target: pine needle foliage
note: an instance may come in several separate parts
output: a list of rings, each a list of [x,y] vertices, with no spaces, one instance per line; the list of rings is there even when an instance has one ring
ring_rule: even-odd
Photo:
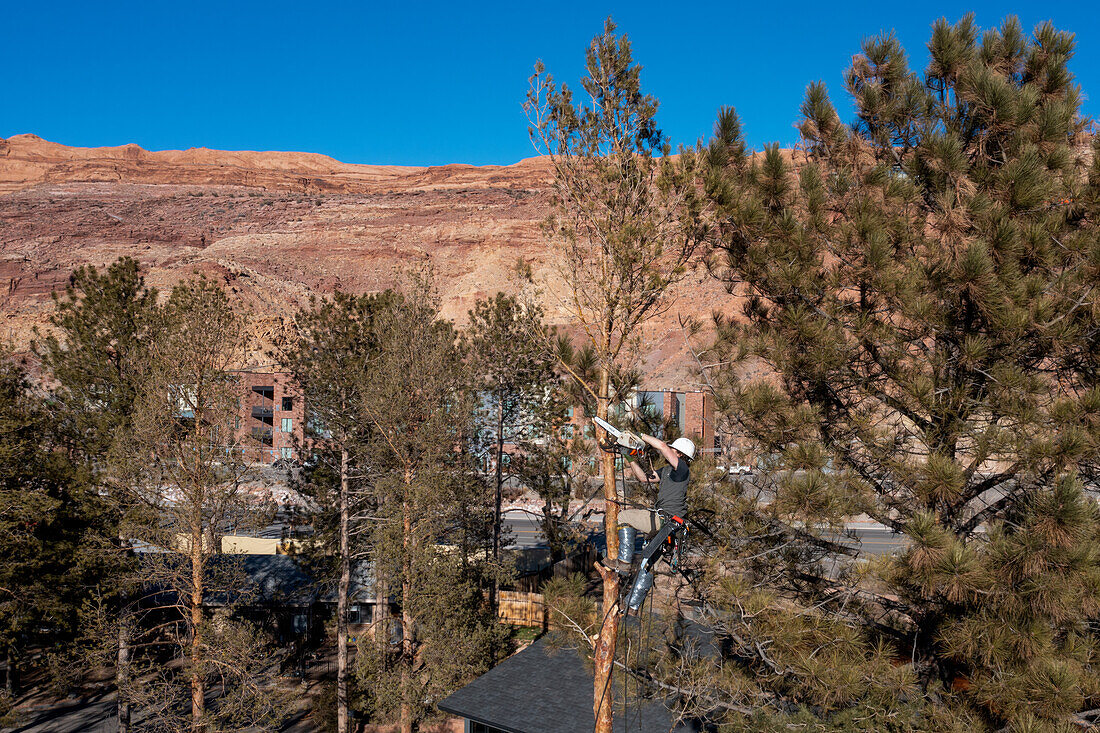
[[[505,446],[527,448],[538,437],[547,435],[556,428],[564,409],[558,402],[559,394],[552,356],[543,343],[542,334],[555,335],[544,325],[542,307],[498,292],[494,297],[477,301],[469,314],[469,326],[465,341],[477,405],[478,425],[471,447],[492,471],[491,479],[494,501],[492,524],[492,554],[495,563],[500,564],[501,552],[506,543],[501,510],[506,485],[523,481],[523,456],[506,453]],[[493,586],[492,605],[498,604],[499,579]]]
[[[151,342],[158,292],[145,286],[137,261],[123,256],[101,271],[93,266],[81,266],[74,271],[63,294],[52,293],[55,311],[50,318],[51,333],[33,342],[33,349],[54,381],[52,399],[57,409],[57,424],[74,450],[98,471],[102,470],[102,460],[112,441],[127,427],[137,393],[138,366]]]
[[[0,348],[0,558],[0,651],[7,664],[5,693],[19,695],[20,673],[40,664],[46,655],[62,654],[80,636],[79,613],[87,589],[101,581],[105,571],[97,539],[102,526],[110,524],[105,505],[79,466],[69,458],[49,408],[48,396],[33,387],[23,367],[7,352]],[[10,698],[0,695],[0,714],[7,714]]]
[[[300,490],[315,501],[319,509],[313,513],[314,541],[302,555],[316,574],[334,581],[337,599],[335,631],[337,644],[336,733],[345,733],[350,727],[350,660],[348,614],[353,556],[364,560],[378,553],[369,526],[378,513],[380,499],[370,479],[372,463],[370,433],[374,425],[363,410],[369,402],[368,376],[371,363],[379,358],[381,349],[380,318],[400,297],[388,290],[381,293],[358,296],[338,291],[330,298],[314,299],[296,315],[297,338],[282,356],[305,399],[307,436],[298,453],[311,456],[297,483]],[[376,577],[375,596],[379,617],[371,619],[377,628],[385,624],[383,609],[388,608],[386,588]]]
[[[540,61],[536,65],[524,107],[529,119],[529,135],[538,152],[547,156],[553,168],[552,211],[545,224],[546,232],[561,249],[560,279],[566,285],[561,304],[580,328],[595,360],[594,381],[581,384],[595,399],[597,417],[608,418],[613,372],[629,369],[635,361],[646,323],[670,307],[669,289],[687,275],[699,238],[699,199],[695,181],[696,151],[687,149],[672,157],[669,142],[656,123],[657,99],[641,90],[641,66],[635,62],[628,37],[617,35],[615,23],[608,17],[602,33],[593,38],[586,51],[582,100],[574,102],[573,89],[557,82]],[[593,698],[597,733],[610,733],[612,726],[611,702],[603,693],[612,669],[619,618],[611,613],[602,626],[597,644]],[[613,456],[605,452],[601,460],[606,504],[605,527],[608,554],[617,554],[615,466]],[[607,608],[617,601],[618,577],[603,573],[603,597]]]
[[[716,314],[715,362],[733,365],[711,373],[721,408],[734,416],[748,451],[764,470],[758,486],[728,485],[713,496],[721,547],[706,590],[711,620],[729,643],[718,685],[729,700],[756,709],[753,720],[710,703],[709,711],[747,729],[864,730],[1070,730],[1084,724],[1100,706],[1096,624],[1100,592],[1099,517],[1093,495],[1097,473],[1097,358],[1098,168],[1070,67],[1074,37],[1043,23],[1029,37],[1013,17],[983,33],[970,18],[933,24],[925,73],[910,70],[905,52],[891,33],[866,39],[844,78],[857,118],[844,125],[821,83],[810,84],[801,111],[801,147],[749,152],[735,110],[721,109],[708,149],[704,188],[717,216],[711,268],[745,303],[742,314]],[[842,527],[861,514],[901,534],[908,548],[882,561],[861,556]],[[745,378],[748,363],[763,377]]]
[[[149,652],[138,658],[128,695],[148,719],[142,726],[159,731],[277,728],[287,709],[285,696],[275,686],[280,657],[257,627],[234,616],[237,605],[247,605],[252,589],[235,558],[221,554],[221,538],[232,522],[259,527],[266,523],[268,506],[244,487],[252,471],[244,459],[244,449],[252,445],[237,426],[242,388],[236,371],[245,350],[243,321],[221,286],[201,277],[176,285],[155,316],[154,337],[137,367],[139,380],[127,431],[113,443],[107,459],[115,485],[128,488],[130,510],[122,522],[123,535],[160,551],[145,553],[141,561],[143,602],[132,620],[138,647]]]
[[[491,665],[503,648],[506,637],[484,597],[500,569],[488,553],[493,511],[492,497],[475,471],[469,444],[474,427],[474,399],[468,359],[452,323],[439,317],[440,302],[429,272],[412,273],[401,293],[378,316],[379,355],[368,366],[362,411],[372,427],[368,447],[372,460],[370,480],[380,501],[372,530],[377,577],[391,592],[399,612],[391,629],[360,640],[356,660],[358,677],[372,718],[398,722],[401,733],[409,733],[437,713],[434,704]]]

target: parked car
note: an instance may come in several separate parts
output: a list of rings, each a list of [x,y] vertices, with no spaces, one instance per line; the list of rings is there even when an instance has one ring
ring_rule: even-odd
[[[750,466],[736,463],[726,466],[718,466],[719,469],[732,476],[744,475],[752,473],[754,469]]]

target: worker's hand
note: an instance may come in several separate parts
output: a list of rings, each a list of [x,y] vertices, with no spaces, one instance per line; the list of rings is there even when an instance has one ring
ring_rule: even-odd
[[[624,432],[617,442],[622,447],[630,451],[640,451],[644,449],[645,443],[638,436],[628,432]]]

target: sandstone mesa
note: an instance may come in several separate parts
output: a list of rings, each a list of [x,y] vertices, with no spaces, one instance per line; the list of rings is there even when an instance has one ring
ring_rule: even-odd
[[[52,310],[50,291],[66,287],[70,271],[80,264],[105,265],[126,254],[140,261],[149,284],[164,289],[196,272],[221,280],[252,314],[250,366],[271,364],[270,352],[287,338],[293,313],[312,296],[334,291],[369,292],[392,286],[399,271],[429,260],[435,269],[446,315],[462,325],[475,300],[500,290],[515,293],[522,285],[513,275],[514,262],[523,257],[549,286],[541,296],[550,322],[568,328],[571,322],[559,299],[564,287],[557,275],[555,252],[539,228],[548,211],[549,165],[536,157],[507,166],[456,165],[413,167],[346,164],[320,154],[213,150],[147,151],[135,145],[99,148],[71,148],[26,134],[0,142],[0,338],[23,351]],[[714,308],[735,309],[736,301],[700,269],[676,288],[671,309],[646,328],[642,364],[648,386],[693,387],[698,381],[678,323],[681,313],[705,319]]]

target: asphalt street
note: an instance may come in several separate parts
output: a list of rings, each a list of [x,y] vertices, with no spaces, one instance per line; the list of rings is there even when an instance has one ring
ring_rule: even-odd
[[[511,541],[510,547],[521,549],[527,549],[546,546],[546,541],[543,535],[540,519],[531,513],[520,510],[510,510],[505,513],[503,525],[507,536]]]
[[[847,528],[856,535],[856,540],[842,539],[843,544],[858,548],[862,554],[878,556],[893,553],[904,549],[907,544],[906,538],[881,525],[866,523],[853,523]],[[506,512],[504,525],[512,541],[511,547],[527,549],[545,546],[545,540],[543,536],[539,519],[530,513],[518,510]],[[597,526],[592,525],[594,531]]]
[[[894,553],[905,549],[909,541],[903,535],[899,535],[887,528],[877,525],[851,527],[855,532],[858,538],[858,542],[845,540],[844,544],[858,548],[862,554],[880,556]]]

